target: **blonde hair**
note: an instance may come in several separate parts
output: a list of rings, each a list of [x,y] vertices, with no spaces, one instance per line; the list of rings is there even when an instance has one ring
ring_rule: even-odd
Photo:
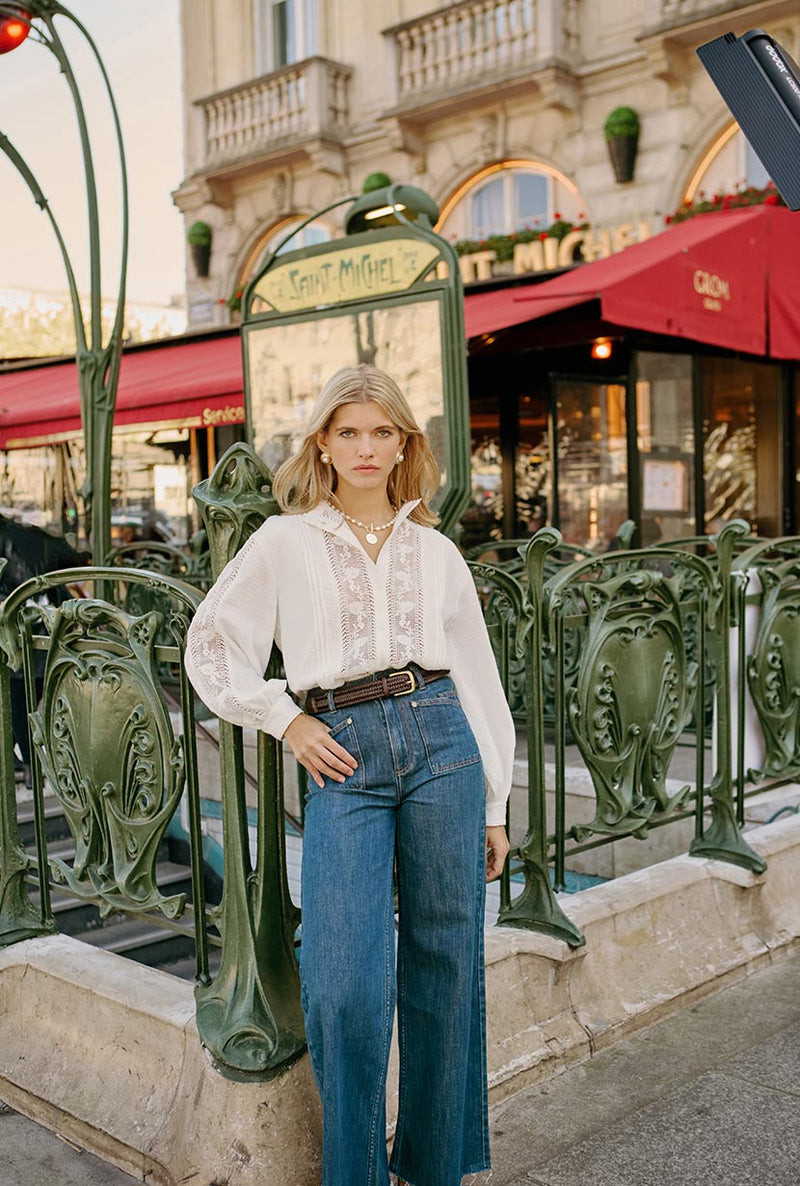
[[[296,454],[281,464],[273,477],[273,495],[284,513],[302,513],[329,499],[336,489],[336,475],[332,466],[322,462],[316,435],[327,430],[337,409],[347,404],[375,401],[407,438],[403,448],[404,460],[394,467],[388,478],[387,495],[395,508],[410,500],[421,500],[408,516],[421,525],[434,526],[440,519],[428,504],[438,490],[441,479],[440,470],[429,443],[398,385],[388,374],[365,363],[339,369],[323,387],[310,414],[301,446]]]

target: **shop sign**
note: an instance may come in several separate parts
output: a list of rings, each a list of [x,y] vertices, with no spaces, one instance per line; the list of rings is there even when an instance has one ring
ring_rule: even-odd
[[[515,244],[512,262],[497,264],[495,251],[481,251],[460,257],[461,278],[465,284],[510,273],[516,275],[548,271],[572,266],[576,249],[580,247],[583,261],[590,262],[615,254],[636,243],[645,241],[653,235],[648,221],[640,220],[602,229],[586,228],[572,231],[560,239],[551,237]]]
[[[440,253],[438,247],[430,242],[408,238],[383,241],[378,240],[368,245],[348,246],[319,255],[290,260],[283,264],[278,264],[265,273],[255,287],[254,296],[261,298],[276,312],[287,313],[407,291],[423,274]]]
[[[702,303],[704,308],[711,311],[721,312],[723,308],[723,301],[730,301],[731,297],[730,284],[728,280],[721,277],[715,273],[711,273],[702,269],[696,269],[693,275],[693,285],[695,292],[703,298]]]
[[[201,422],[203,427],[214,427],[223,425],[243,423],[245,419],[245,410],[243,406],[226,405],[222,408],[203,407],[201,415]]]

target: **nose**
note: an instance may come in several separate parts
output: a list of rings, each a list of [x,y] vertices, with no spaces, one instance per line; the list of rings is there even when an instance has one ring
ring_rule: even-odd
[[[363,457],[372,457],[374,453],[374,445],[370,434],[363,434],[359,440],[359,455]]]

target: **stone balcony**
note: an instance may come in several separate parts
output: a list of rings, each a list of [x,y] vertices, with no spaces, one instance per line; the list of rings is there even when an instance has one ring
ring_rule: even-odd
[[[660,0],[645,0],[643,11],[645,36],[657,33],[672,34],[680,38],[681,31],[690,25],[694,31],[707,29],[711,37],[720,35],[736,24],[738,32],[742,30],[741,20],[750,17],[749,26],[761,26],[770,21],[796,13],[797,7],[793,0],[774,0],[756,5],[749,0]]]
[[[414,114],[416,120],[423,119],[426,112],[439,113],[471,103],[478,93],[494,94],[538,84],[543,90],[553,81],[560,83],[568,79],[578,51],[577,4],[547,0],[462,0],[383,31],[393,48],[395,61],[395,103],[389,116]],[[573,106],[568,97],[563,105]]]
[[[247,169],[265,160],[276,161],[308,156],[325,172],[341,172],[341,146],[349,124],[349,87],[352,71],[350,67],[321,57],[313,57],[284,67],[271,73],[196,101],[194,107],[202,122],[197,139],[200,149],[196,171],[220,177]]]
[[[794,16],[797,10],[796,0],[769,0],[756,6],[752,0],[729,0],[726,4],[719,0],[645,0],[643,7],[644,30],[636,39],[646,54],[650,76],[668,83],[673,103],[685,103],[689,101],[688,81],[697,45],[721,36],[731,30],[742,32],[745,27],[768,26],[775,21]]]

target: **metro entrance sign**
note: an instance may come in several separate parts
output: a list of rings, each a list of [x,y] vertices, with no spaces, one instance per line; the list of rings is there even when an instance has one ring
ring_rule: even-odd
[[[388,186],[371,194],[378,227],[317,245],[283,253],[288,238],[244,292],[242,329],[247,437],[271,473],[299,445],[307,415],[324,382],[341,366],[369,363],[387,371],[398,382],[432,444],[443,478],[436,504],[445,531],[451,530],[469,500],[470,486],[469,412],[462,288],[459,261],[451,245],[431,230],[432,199],[409,186]],[[370,225],[364,197],[357,199],[361,225]]]

